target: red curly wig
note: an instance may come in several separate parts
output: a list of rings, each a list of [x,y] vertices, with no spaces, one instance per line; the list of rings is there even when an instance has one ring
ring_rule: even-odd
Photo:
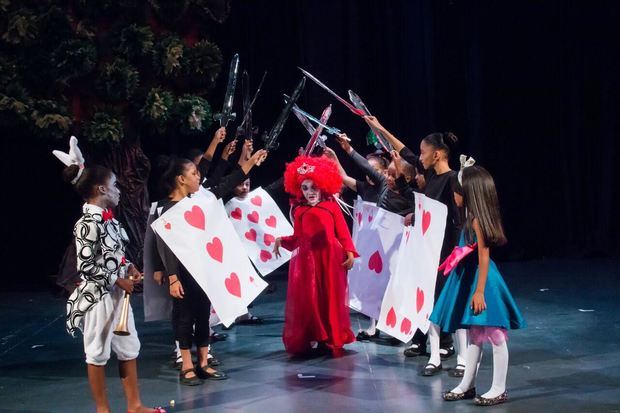
[[[301,190],[301,184],[304,180],[309,179],[321,190],[323,197],[328,197],[341,191],[343,180],[335,163],[329,159],[324,157],[311,157],[300,155],[291,162],[286,165],[286,169],[284,175],[284,185],[285,191],[297,199],[303,198],[303,194]]]

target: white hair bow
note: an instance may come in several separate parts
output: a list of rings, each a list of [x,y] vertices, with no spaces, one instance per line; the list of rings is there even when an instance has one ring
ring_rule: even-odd
[[[78,141],[75,136],[71,136],[69,144],[70,148],[68,153],[57,150],[52,151],[53,155],[55,155],[64,165],[69,166],[74,165],[78,165],[79,169],[78,173],[75,178],[71,182],[71,184],[75,184],[78,180],[83,172],[85,165],[85,161],[83,156],[78,146]]]
[[[473,157],[469,157],[469,159],[466,155],[462,154],[460,156],[460,169],[458,174],[458,178],[459,184],[463,185],[462,184],[462,180],[463,170],[466,168],[474,165],[476,161]]]

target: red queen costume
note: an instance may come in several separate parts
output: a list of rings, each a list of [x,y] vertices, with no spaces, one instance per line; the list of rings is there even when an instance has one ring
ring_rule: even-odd
[[[323,350],[330,350],[335,357],[341,355],[344,345],[356,340],[350,326],[346,268],[342,265],[348,256],[359,256],[355,250],[347,225],[338,204],[332,196],[341,190],[342,180],[334,163],[326,158],[300,156],[287,165],[284,177],[285,190],[292,196],[292,216],[294,220],[294,235],[281,237],[281,246],[294,253],[290,263],[283,340],[287,352],[294,355],[309,353],[315,346]],[[319,193],[318,202],[309,203],[302,192],[302,182],[310,180]]]

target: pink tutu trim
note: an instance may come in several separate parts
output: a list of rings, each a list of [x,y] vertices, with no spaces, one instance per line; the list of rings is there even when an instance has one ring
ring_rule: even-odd
[[[469,337],[470,343],[475,344],[479,346],[488,341],[495,345],[502,344],[508,340],[508,333],[506,329],[498,327],[475,326],[471,326],[469,330]]]

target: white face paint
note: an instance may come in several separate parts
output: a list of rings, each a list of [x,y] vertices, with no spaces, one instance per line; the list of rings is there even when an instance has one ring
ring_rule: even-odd
[[[312,180],[306,178],[301,184],[301,189],[304,196],[309,205],[314,206],[320,202],[321,195],[321,191],[317,188]]]

